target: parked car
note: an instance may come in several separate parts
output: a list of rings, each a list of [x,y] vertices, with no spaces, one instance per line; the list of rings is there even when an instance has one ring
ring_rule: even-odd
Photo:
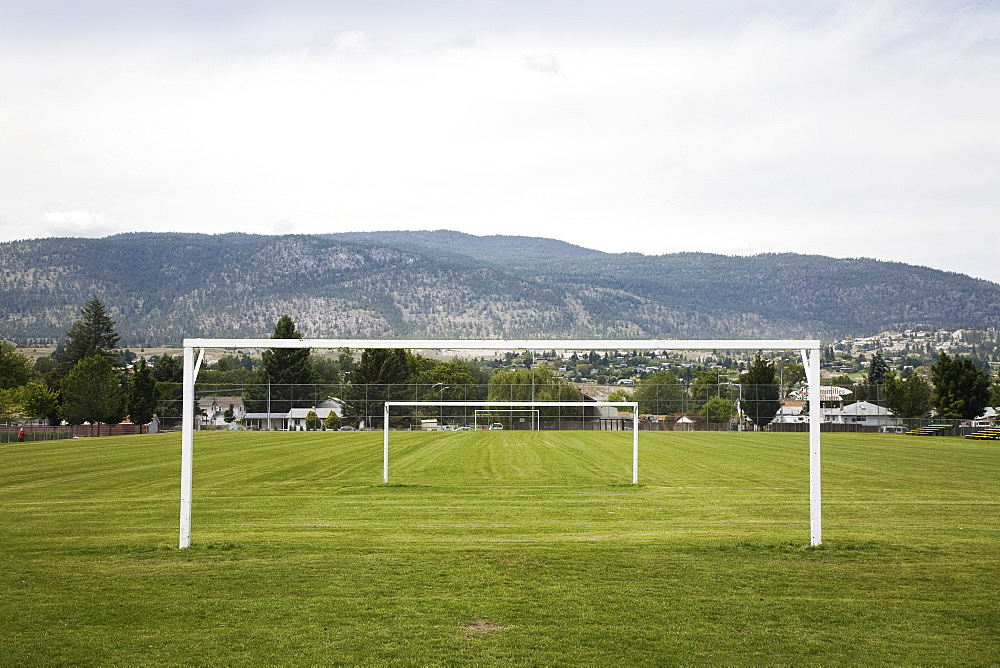
[[[504,428],[502,423],[493,423],[490,428],[492,430],[503,430]]]
[[[355,431],[356,429],[352,426],[351,426],[346,425],[339,428],[339,431]]]

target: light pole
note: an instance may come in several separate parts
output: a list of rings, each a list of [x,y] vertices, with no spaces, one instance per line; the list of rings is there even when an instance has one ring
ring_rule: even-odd
[[[738,431],[744,431],[743,427],[742,402],[742,384],[729,382],[724,383],[719,383],[729,386],[733,386],[737,387],[739,392],[739,396],[737,405],[738,413]]]
[[[266,406],[267,414],[267,424],[268,426],[267,431],[272,431],[271,412],[271,385],[270,378],[269,374],[265,371],[267,378],[267,402]]]
[[[450,387],[446,386],[442,383],[439,382],[434,384],[431,388],[440,386],[439,399],[439,426],[443,426],[443,393],[446,389],[450,389]]]
[[[531,393],[531,402],[532,400],[531,408],[534,409],[535,407],[535,368],[533,362],[531,369],[531,378],[532,382]],[[535,419],[536,413],[532,412],[531,414],[532,430],[536,430],[538,428],[535,424]],[[513,424],[511,426],[513,429]]]

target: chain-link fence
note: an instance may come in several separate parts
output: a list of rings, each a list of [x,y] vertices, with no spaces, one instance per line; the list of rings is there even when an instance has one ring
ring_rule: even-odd
[[[9,423],[0,425],[0,443],[31,442],[47,441],[72,438],[73,434],[72,428],[68,426],[55,427],[46,425],[20,424]],[[21,435],[23,429],[23,440]]]
[[[777,432],[808,431],[810,405],[805,396],[792,393],[779,400],[780,386],[723,382],[709,385],[639,383],[633,386],[576,385],[564,382],[543,384],[450,384],[441,382],[432,384],[196,384],[193,410],[197,429],[303,430],[322,429],[381,429],[385,401],[432,402],[429,406],[392,406],[389,427],[396,429],[448,430],[455,429],[632,430],[632,415],[615,407],[597,406],[596,402],[610,400],[639,402],[639,429],[651,431],[729,431],[762,430]],[[857,401],[827,393],[821,394],[823,432],[904,433],[936,426],[926,433],[942,435],[965,435],[989,426],[989,422],[899,418],[886,408],[876,388]],[[140,426],[98,426],[56,427],[26,425],[25,441],[141,432]],[[184,409],[181,383],[161,383],[157,419],[159,430],[179,430]],[[488,401],[536,403],[536,411],[489,410]],[[18,441],[19,425],[0,426],[0,442]],[[551,401],[588,401],[592,398],[595,407],[544,406]],[[483,406],[455,406],[457,402],[484,402]]]
[[[197,424],[199,429],[222,429],[233,428],[286,430],[324,429],[330,411],[340,418],[335,424],[351,428],[381,428],[384,401],[416,401],[437,403],[433,406],[392,406],[389,426],[399,429],[552,429],[631,430],[632,414],[601,406],[578,408],[543,405],[550,401],[633,400],[639,403],[640,429],[659,431],[739,431],[744,430],[807,431],[810,406],[806,398],[791,395],[779,400],[779,386],[726,383],[697,387],[686,383],[668,384],[641,383],[635,386],[578,386],[567,383],[541,385],[523,384],[335,384],[199,384],[195,386]],[[868,432],[903,432],[929,425],[934,419],[899,419],[875,398],[854,402],[837,395],[830,400],[823,396],[823,431]],[[161,429],[179,428],[183,410],[180,383],[164,385],[159,415]],[[505,411],[488,412],[487,401],[535,402],[539,413]],[[453,406],[457,402],[484,401],[484,406]],[[977,425],[955,423],[953,431]],[[310,411],[317,413],[311,423],[305,419]]]

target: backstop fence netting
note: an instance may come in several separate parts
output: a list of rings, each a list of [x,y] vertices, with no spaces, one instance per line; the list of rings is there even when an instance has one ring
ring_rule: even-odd
[[[528,384],[365,384],[335,383],[321,384],[195,383],[195,429],[322,430],[333,428],[381,429],[385,401],[432,402],[431,406],[390,406],[390,429],[466,428],[481,427],[484,421],[510,429],[577,430],[618,430],[631,428],[632,412],[595,404],[610,400],[638,402],[641,429],[661,431],[721,431],[751,429],[770,424],[807,423],[807,402],[790,400],[778,385],[757,385],[726,383],[707,385],[644,383],[637,386],[560,384],[542,388]],[[157,415],[162,429],[179,428],[184,411],[181,383],[162,383]],[[568,401],[594,402],[594,407],[538,406],[536,414],[506,410],[483,413],[482,408],[453,403],[477,401],[563,402]]]

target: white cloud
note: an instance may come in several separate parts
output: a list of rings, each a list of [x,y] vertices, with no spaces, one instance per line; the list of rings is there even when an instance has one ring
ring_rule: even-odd
[[[331,49],[336,52],[359,53],[363,51],[368,45],[370,40],[367,34],[361,30],[356,29],[341,33],[335,36],[331,43]]]
[[[562,76],[562,71],[561,62],[557,55],[553,53],[537,53],[524,56],[521,61],[528,69],[552,76]]]
[[[109,221],[104,214],[78,210],[66,211],[48,210],[41,215],[41,227],[32,229],[36,232],[30,236],[47,236],[60,237],[65,236],[98,238],[123,231],[121,227]]]
[[[272,227],[271,234],[279,235],[296,234],[296,226],[293,222],[286,219],[282,219],[275,222]]]

